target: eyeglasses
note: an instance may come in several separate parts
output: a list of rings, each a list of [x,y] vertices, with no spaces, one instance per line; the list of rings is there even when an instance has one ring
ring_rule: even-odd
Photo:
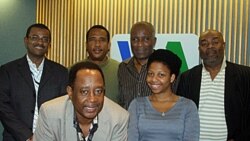
[[[37,42],[41,40],[43,43],[49,43],[50,42],[50,38],[48,37],[44,37],[40,38],[39,36],[29,36],[29,39],[34,42]]]

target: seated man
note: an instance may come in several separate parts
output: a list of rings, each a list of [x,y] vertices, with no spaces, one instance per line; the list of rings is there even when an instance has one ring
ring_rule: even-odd
[[[67,91],[68,95],[64,96],[58,98],[45,103],[41,107],[36,130],[34,134],[34,140],[41,141],[112,141],[127,141],[127,135],[128,112],[121,107],[104,96],[105,94],[105,85],[104,76],[102,70],[96,64],[89,62],[81,62],[74,65],[71,69],[69,73],[69,84],[67,87]]]

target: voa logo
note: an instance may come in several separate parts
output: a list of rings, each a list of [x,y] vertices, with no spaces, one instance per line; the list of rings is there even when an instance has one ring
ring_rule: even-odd
[[[157,34],[156,37],[157,37],[157,41],[154,49],[166,49],[170,50],[176,54],[180,57],[182,61],[181,72],[183,72],[191,68],[199,63],[198,41],[198,36],[194,34]],[[128,34],[118,34],[114,35],[111,42],[112,44],[110,53],[111,57],[112,58],[120,62],[125,60],[133,56],[132,54],[130,42],[130,35]]]

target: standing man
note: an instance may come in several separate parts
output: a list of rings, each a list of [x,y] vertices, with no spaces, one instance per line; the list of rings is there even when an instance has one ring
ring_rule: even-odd
[[[67,93],[69,94],[52,100],[45,103],[41,106],[38,122],[37,128],[34,135],[34,140],[37,141],[127,141],[128,112],[117,104],[111,100],[105,97],[105,84],[104,75],[102,71],[98,65],[91,62],[88,61],[84,62],[80,62],[72,66],[69,75],[69,84],[67,87]]]
[[[115,60],[108,57],[108,54],[110,50],[110,34],[109,32],[104,26],[100,25],[93,25],[88,31],[86,37],[86,43],[87,51],[89,55],[85,61],[90,61],[98,65],[102,70],[106,79],[105,78],[106,87],[107,85],[106,92],[106,96],[115,102],[118,103],[118,94],[119,96],[118,87],[118,81],[117,74],[119,63],[119,62]]]
[[[200,35],[199,42],[199,51],[202,62],[201,64],[193,68],[182,74],[179,83],[177,93],[185,97],[192,99],[197,105],[200,118],[200,141],[238,141],[248,141],[250,138],[250,74],[250,67],[239,65],[226,61],[225,54],[225,43],[222,35],[220,32],[213,30],[207,30]]]
[[[119,89],[119,95],[120,99],[119,104],[127,110],[130,103],[135,97],[146,96],[150,95],[151,91],[148,86],[146,82],[147,69],[146,68],[147,61],[149,57],[152,53],[156,42],[155,31],[155,30],[152,24],[147,22],[137,22],[132,26],[130,36],[131,48],[134,56],[131,58],[121,63],[120,63],[118,71]]]
[[[32,140],[32,136],[36,126],[38,115],[38,110],[41,104],[49,100],[62,95],[66,94],[66,89],[68,77],[67,69],[61,65],[52,61],[47,59],[45,56],[51,44],[51,33],[47,26],[40,24],[32,24],[27,30],[26,35],[24,38],[24,42],[27,50],[27,54],[23,57],[14,61],[8,63],[0,67],[0,118],[4,128],[3,137],[3,141],[27,141]]]

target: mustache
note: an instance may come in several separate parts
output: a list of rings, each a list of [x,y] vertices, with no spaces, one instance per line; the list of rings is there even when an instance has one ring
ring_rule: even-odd
[[[215,53],[218,51],[214,48],[210,48],[206,50],[206,54]]]
[[[92,103],[90,104],[85,104],[84,107],[88,107],[92,108],[99,107],[101,105]]]

